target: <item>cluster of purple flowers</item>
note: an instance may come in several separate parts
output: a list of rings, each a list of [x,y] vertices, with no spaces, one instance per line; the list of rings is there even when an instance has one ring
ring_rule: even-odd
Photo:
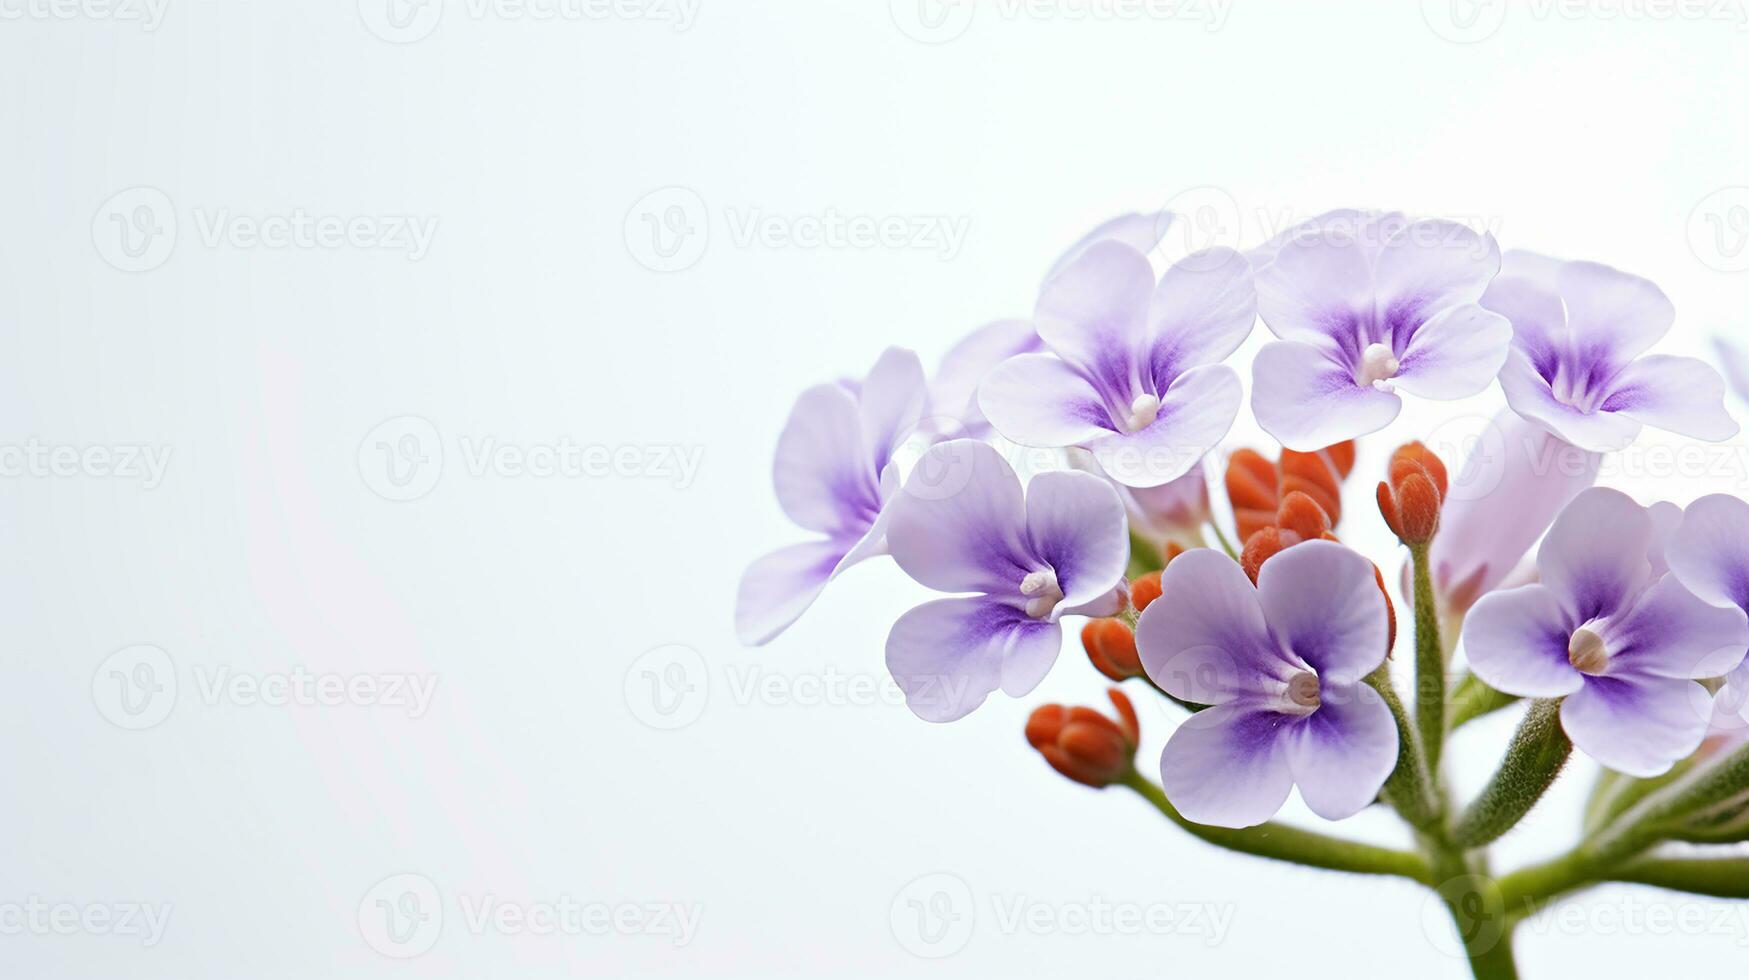
[[[886,664],[917,716],[942,723],[971,713],[995,690],[1021,697],[1039,685],[1061,652],[1063,617],[1117,617],[1132,630],[1141,672],[1166,695],[1193,708],[1161,756],[1161,786],[1175,808],[1194,823],[1244,828],[1271,818],[1295,787],[1314,813],[1339,820],[1372,804],[1399,763],[1399,722],[1372,679],[1391,654],[1396,616],[1375,564],[1313,524],[1309,530],[1284,518],[1268,549],[1243,554],[1201,547],[1210,518],[1207,457],[1226,437],[1245,401],[1241,374],[1226,364],[1261,319],[1273,336],[1250,364],[1250,411],[1285,450],[1305,454],[1379,431],[1397,419],[1405,396],[1444,402],[1474,396],[1498,380],[1508,405],[1458,482],[1494,490],[1465,499],[1432,499],[1438,534],[1410,543],[1425,548],[1441,622],[1460,642],[1475,678],[1504,695],[1559,700],[1559,722],[1575,746],[1608,768],[1632,776],[1655,776],[1695,752],[1711,726],[1749,724],[1749,504],[1728,496],[1644,507],[1617,491],[1593,487],[1602,454],[1628,447],[1643,424],[1711,442],[1735,436],[1720,372],[1698,359],[1647,353],[1674,324],[1674,306],[1652,282],[1602,265],[1500,250],[1493,237],[1447,221],[1339,210],[1317,217],[1248,252],[1213,248],[1157,270],[1154,253],[1173,216],[1124,215],[1095,229],[1050,268],[1030,318],[997,321],[966,336],[929,377],[915,353],[891,347],[861,379],[824,383],[801,394],[779,440],[773,481],[783,512],[816,537],[754,561],[739,585],[737,631],[746,644],[774,639],[849,565],[885,554],[919,584],[948,595],[901,615],[886,640]],[[1159,596],[1144,604],[1131,600],[1138,542],[1160,548]],[[1056,451],[1062,465],[1022,481],[1000,446]]]

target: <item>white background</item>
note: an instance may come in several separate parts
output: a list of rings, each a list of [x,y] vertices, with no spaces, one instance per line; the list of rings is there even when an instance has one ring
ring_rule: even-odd
[[[161,482],[97,471],[15,473],[0,480],[5,679],[0,685],[0,904],[172,905],[162,940],[27,928],[0,935],[0,973],[15,977],[602,976],[1466,976],[1416,887],[1265,864],[1198,845],[1127,793],[1082,790],[1053,775],[1020,737],[1026,713],[1045,700],[1098,703],[1101,681],[1072,644],[1041,690],[946,727],[923,724],[888,698],[821,696],[810,681],[877,683],[886,627],[925,594],[884,561],[855,569],[768,649],[742,650],[730,630],[735,583],[748,560],[799,537],[770,496],[770,453],[794,395],[811,383],[864,370],[886,344],[910,345],[931,365],[959,334],[993,317],[1024,314],[1049,260],[1094,222],[1125,209],[1216,208],[1200,243],[1253,244],[1293,219],[1336,206],[1393,207],[1485,225],[1506,245],[1604,261],[1657,280],[1680,310],[1666,352],[1706,353],[1708,336],[1745,331],[1744,219],[1749,45],[1740,3],[1626,18],[1617,4],[1499,6],[1239,1],[1166,18],[1070,19],[1057,4],[950,11],[940,31],[921,30],[910,0],[705,0],[683,26],[670,7],[639,3],[607,17],[549,18],[451,0],[395,30],[378,0],[278,4],[172,0],[150,24],[101,3],[0,0],[0,445],[147,448],[172,454]],[[1744,963],[1749,930],[1742,908],[1618,887],[1575,898],[1579,918],[1520,930],[1527,976],[1676,974]],[[488,899],[523,907],[561,900],[703,909],[688,944],[639,932],[533,936],[470,928],[465,911]],[[436,678],[428,712],[381,704],[267,705],[201,688],[221,671],[257,680],[291,673]],[[485,439],[507,446],[679,447],[701,460],[696,474],[519,475],[466,460]],[[1163,934],[1117,936],[1005,927],[997,907],[1084,908],[1095,899],[1135,907],[1213,905],[1232,917],[1218,944],[1203,921]],[[827,215],[967,222],[958,251],[743,240],[752,215],[792,230]],[[1345,534],[1389,568],[1400,563],[1367,500],[1392,444],[1491,414],[1495,391],[1460,405],[1415,408],[1363,449]],[[377,882],[403,872],[429,879],[444,918],[428,952],[398,962],[367,941]],[[252,223],[302,212],[376,229],[397,215],[437,224],[427,252],[343,242],[252,243]],[[178,689],[152,728],[118,727],[111,654],[143,643],[165,652]],[[1680,475],[1628,453],[1605,478],[1647,500],[1743,488],[1742,441]],[[945,871],[964,883],[970,930],[932,948],[904,941],[913,879]],[[1505,867],[1561,849],[1594,768],[1579,763],[1558,795],[1499,847]],[[422,431],[444,465],[427,495],[397,503],[375,443]],[[1513,722],[1505,715],[1464,733],[1454,750],[1466,790],[1484,778]],[[1728,908],[1729,924],[1652,933],[1633,909]],[[676,731],[649,696],[666,663],[693,664]],[[142,206],[176,232],[133,259],[119,234]],[[649,244],[677,201],[689,231],[675,272]],[[1145,769],[1177,719],[1146,705]],[[1390,818],[1369,813],[1340,832],[1401,842]],[[1263,445],[1247,410],[1231,443]],[[810,704],[745,690],[768,682]]]

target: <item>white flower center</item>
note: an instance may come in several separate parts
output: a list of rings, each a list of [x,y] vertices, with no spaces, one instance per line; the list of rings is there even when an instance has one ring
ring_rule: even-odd
[[[1028,573],[1023,579],[1020,585],[1021,594],[1029,598],[1024,608],[1027,615],[1035,619],[1045,619],[1053,612],[1056,606],[1064,597],[1054,571],[1049,568]]]
[[[1363,387],[1370,386],[1388,391],[1392,387],[1387,384],[1388,380],[1395,377],[1401,366],[1391,347],[1382,343],[1374,343],[1367,346],[1363,352],[1355,380],[1357,385]]]
[[[1290,678],[1288,682],[1286,696],[1293,705],[1315,711],[1321,704],[1320,682],[1316,674],[1310,672],[1302,671]]]
[[[1161,404],[1160,399],[1154,395],[1144,393],[1136,397],[1131,403],[1129,415],[1125,423],[1126,432],[1136,432],[1151,425],[1157,420]]]
[[[1605,673],[1610,661],[1610,656],[1603,638],[1591,629],[1586,627],[1581,627],[1572,634],[1568,646],[1569,658],[1571,665],[1586,675],[1597,676]]]

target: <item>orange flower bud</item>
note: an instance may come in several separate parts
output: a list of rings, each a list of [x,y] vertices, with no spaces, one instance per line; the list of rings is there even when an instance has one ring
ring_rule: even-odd
[[[1133,630],[1122,621],[1114,618],[1091,619],[1082,629],[1082,641],[1091,662],[1105,676],[1115,681],[1141,676],[1144,672],[1140,661]]]
[[[1077,782],[1098,788],[1110,785],[1131,768],[1139,739],[1139,722],[1132,704],[1120,690],[1111,688],[1109,695],[1118,715],[1115,721],[1088,707],[1067,708],[1054,704],[1040,706],[1029,718],[1025,731],[1028,742],[1061,774]]]
[[[1260,529],[1277,524],[1276,511],[1288,495],[1296,492],[1307,496],[1324,511],[1332,528],[1339,522],[1341,515],[1341,484],[1353,467],[1355,458],[1355,444],[1351,440],[1311,453],[1283,450],[1278,466],[1248,448],[1237,451],[1230,457],[1226,477],[1226,485],[1241,540],[1247,540]]]
[[[1138,613],[1144,610],[1152,601],[1160,596],[1162,591],[1161,584],[1162,574],[1159,570],[1142,575],[1130,584],[1131,602]]]
[[[1275,465],[1253,450],[1242,449],[1235,452],[1229,459],[1225,482],[1240,537],[1246,540],[1258,530],[1272,523],[1278,500],[1278,475]]]
[[[1431,541],[1437,531],[1442,504],[1448,486],[1446,469],[1441,461],[1420,442],[1412,442],[1398,449],[1392,456],[1387,481],[1378,484],[1377,497],[1382,516],[1395,534],[1406,544],[1423,545]]]

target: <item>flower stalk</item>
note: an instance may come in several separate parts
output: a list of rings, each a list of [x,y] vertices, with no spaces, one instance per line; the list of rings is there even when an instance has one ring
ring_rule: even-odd
[[[1518,824],[1543,796],[1562,771],[1572,752],[1572,743],[1560,726],[1559,700],[1540,700],[1532,705],[1509,746],[1500,768],[1480,795],[1459,818],[1452,832],[1453,841],[1462,848],[1480,847],[1494,841]]]

